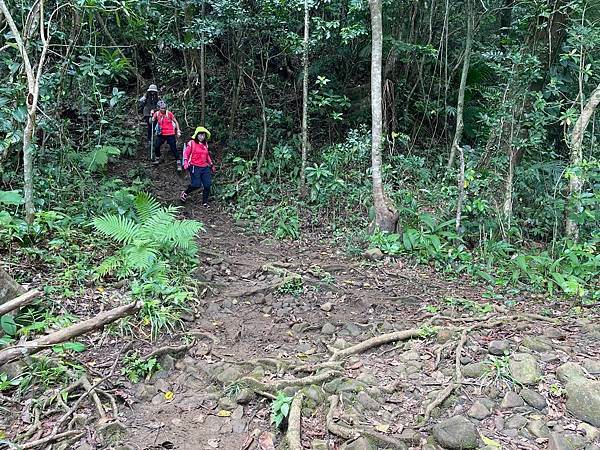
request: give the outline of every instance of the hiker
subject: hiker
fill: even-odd
[[[157,104],[160,99],[158,93],[158,89],[155,84],[151,84],[148,88],[146,94],[139,99],[139,110],[143,115],[144,121],[147,126],[147,141],[149,146],[151,145],[152,133],[152,127],[151,118],[157,108]]]
[[[205,128],[200,126],[196,128],[191,140],[185,145],[183,153],[183,163],[184,169],[188,170],[190,174],[190,184],[185,191],[181,191],[180,200],[185,203],[189,194],[203,187],[203,192],[202,203],[205,208],[208,208],[208,200],[210,193],[210,189],[212,182],[212,174],[217,171],[211,159],[208,149],[207,140],[209,140],[211,135],[209,131]]]
[[[157,104],[159,109],[152,117],[152,122],[155,123],[155,147],[156,157],[153,163],[156,165],[160,163],[162,159],[160,149],[164,142],[166,141],[170,148],[170,150],[177,162],[177,170],[181,172],[181,162],[176,144],[176,136],[180,138],[181,134],[180,127],[173,113],[167,109],[166,103],[161,99]]]

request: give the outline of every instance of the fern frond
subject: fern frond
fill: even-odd
[[[107,214],[99,218],[94,218],[93,223],[95,228],[102,233],[112,238],[118,242],[126,244],[130,243],[140,232],[140,226],[133,221],[132,219],[112,214]]]
[[[94,278],[99,279],[109,274],[113,274],[122,262],[121,258],[117,255],[113,255],[105,259],[98,267],[95,272]]]
[[[134,269],[145,270],[156,263],[157,250],[150,241],[136,240],[134,243],[123,248],[124,260],[126,266]]]
[[[134,206],[138,217],[141,223],[145,223],[149,219],[160,211],[165,209],[160,204],[156,199],[149,194],[145,192],[141,192],[136,195],[134,202]]]

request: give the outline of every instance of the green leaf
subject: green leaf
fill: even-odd
[[[79,342],[68,342],[63,344],[65,350],[71,350],[77,352],[81,352],[85,351],[86,348],[84,344]]]
[[[25,201],[17,189],[12,191],[0,191],[0,204],[15,205],[20,205]]]
[[[9,315],[3,315],[0,319],[0,326],[5,333],[11,336],[12,336],[16,335],[17,329],[17,327],[13,317]]]

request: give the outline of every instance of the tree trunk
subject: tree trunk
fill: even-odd
[[[200,60],[200,67],[201,101],[201,122],[202,126],[205,126],[205,70],[205,46],[204,37],[205,35],[203,31],[201,35]],[[205,3],[203,0],[201,10],[202,18],[204,21],[205,15]]]
[[[303,80],[303,93],[302,116],[302,156],[300,176],[300,193],[303,194],[305,187],[305,173],[307,161],[308,145],[308,88],[309,66],[309,15],[308,0],[304,0],[304,37],[303,60],[304,75]]]
[[[386,197],[383,186],[382,173],[382,70],[382,45],[383,41],[382,18],[382,0],[369,0],[371,16],[372,34],[371,84],[372,128],[372,171],[373,193],[375,212],[375,224],[380,230],[391,232],[396,230],[399,216],[396,210]]]
[[[580,198],[583,182],[579,172],[581,163],[583,158],[582,151],[582,144],[586,129],[596,109],[600,103],[600,84],[593,92],[588,101],[583,108],[579,117],[573,129],[570,142],[569,200],[569,206],[567,210],[567,214],[565,226],[566,235],[573,240],[577,240],[579,233],[579,224],[574,220],[573,216],[582,212],[583,208]]]

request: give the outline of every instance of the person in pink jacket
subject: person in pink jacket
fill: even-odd
[[[208,207],[208,200],[212,183],[212,175],[216,170],[211,159],[208,149],[207,140],[210,139],[210,133],[205,127],[197,127],[190,141],[185,145],[183,153],[183,166],[190,174],[191,181],[186,190],[181,192],[180,198],[183,203],[185,203],[189,194],[203,187],[203,196],[202,201],[204,207]]]

